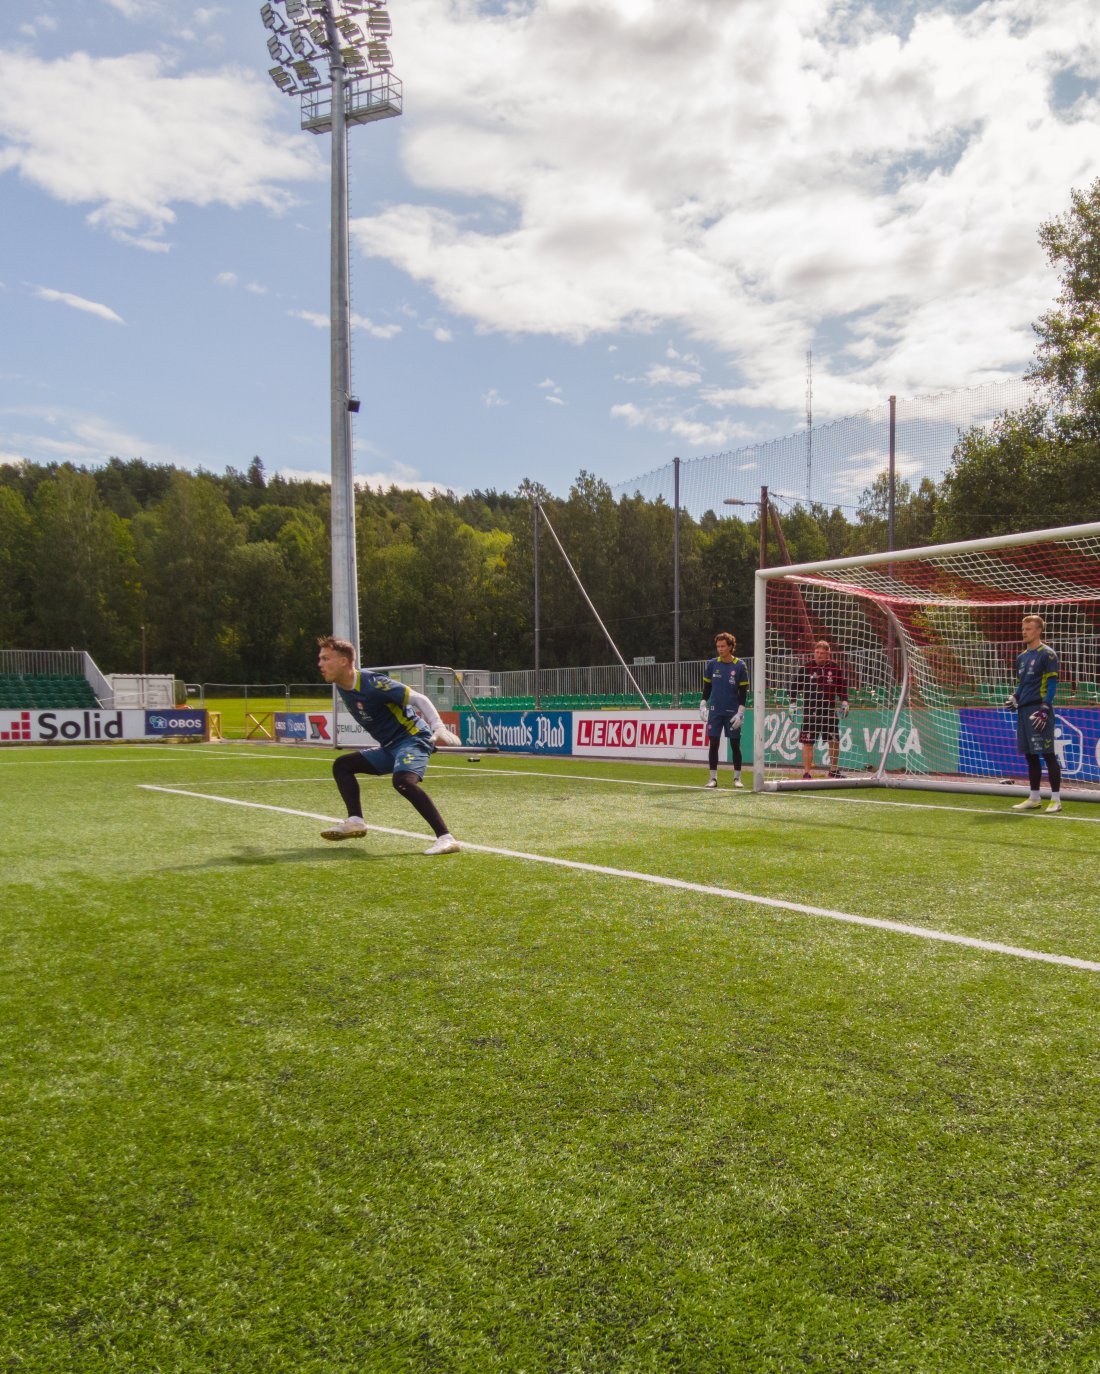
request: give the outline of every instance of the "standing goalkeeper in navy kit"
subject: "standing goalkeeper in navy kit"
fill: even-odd
[[[733,760],[735,788],[742,788],[741,773],[742,769],[741,732],[749,688],[749,678],[746,664],[734,655],[736,638],[728,632],[719,632],[714,639],[718,657],[709,660],[704,669],[702,699],[699,705],[700,715],[707,723],[709,779],[705,786],[708,790],[717,788],[718,757],[723,732],[729,737]]]
[[[345,822],[321,832],[324,839],[336,841],[364,837],[368,828],[362,815],[358,774],[391,775],[394,787],[431,827],[437,839],[424,853],[432,855],[454,853],[460,848],[432,800],[420,785],[436,743],[458,745],[461,740],[446,728],[429,698],[384,675],[357,668],[355,647],[349,641],[331,636],[320,638],[318,664],[322,678],[336,687],[349,713],[378,743],[379,747],[340,755],[333,764],[332,773],[348,812]]]
[[[1061,769],[1055,750],[1054,735],[1055,725],[1053,703],[1059,679],[1059,661],[1054,649],[1041,641],[1046,625],[1039,615],[1025,615],[1022,621],[1021,633],[1025,647],[1016,660],[1017,687],[1004,705],[1017,711],[1017,749],[1027,760],[1030,796],[1013,807],[1020,811],[1037,810],[1041,805],[1042,763],[1046,763],[1051,790],[1051,800],[1045,811],[1049,813],[1061,812],[1062,806],[1060,795]]]

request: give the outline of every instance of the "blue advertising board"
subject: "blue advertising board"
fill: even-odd
[[[479,748],[496,747],[504,751],[544,754],[570,755],[572,751],[573,718],[569,711],[480,712],[480,716],[468,711],[462,712],[460,734],[464,745]]]
[[[987,709],[962,709],[960,713],[959,752],[959,771],[965,774],[994,775],[1015,778],[1027,778],[1026,758],[1016,751],[1016,712]],[[1067,786],[1080,782],[1100,782],[1100,708],[1061,708],[1055,707],[1055,747]]]
[[[145,715],[145,728],[147,736],[182,736],[203,738],[206,733],[206,713],[204,709],[175,708],[170,710],[146,710]]]
[[[275,712],[273,721],[275,738],[282,741],[307,739],[307,721],[305,712]]]

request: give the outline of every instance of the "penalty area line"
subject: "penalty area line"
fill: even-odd
[[[1100,973],[1100,963],[1065,955],[1053,954],[880,918],[874,918],[658,875],[461,841],[462,849],[514,859],[737,901],[772,909],[833,920],[840,922],[1027,960],[1071,967]],[[338,818],[318,813],[160,785],[140,784],[140,789],[325,822],[335,822]],[[426,838],[423,834],[392,827],[368,824],[367,831],[420,841]]]

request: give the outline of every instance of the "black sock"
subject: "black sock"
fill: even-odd
[[[1052,792],[1056,793],[1060,792],[1061,768],[1057,755],[1052,752],[1042,755],[1047,767],[1048,776]]]
[[[428,795],[424,792],[416,775],[408,771],[393,774],[393,787],[408,800],[429,825],[437,837],[449,832],[447,826],[437,808]]]
[[[356,777],[357,773],[375,774],[373,769],[366,762],[358,752],[340,755],[332,765],[333,776],[349,815],[362,816],[360,788]]]
[[[1032,791],[1037,794],[1040,790],[1042,775],[1042,762],[1039,755],[1028,754],[1027,758],[1029,782]]]

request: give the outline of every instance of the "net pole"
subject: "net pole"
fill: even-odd
[[[673,612],[674,626],[673,644],[674,666],[674,690],[673,705],[678,709],[680,705],[680,468],[681,460],[678,456],[674,460],[674,543],[673,554],[674,608]]]
[[[566,553],[545,511],[540,504],[539,509],[550,533],[588,607],[599,625],[616,657],[625,671],[627,677],[647,709],[651,708],[650,703],[625,661],[585,589],[583,584]]]
[[[755,575],[754,620],[753,745],[753,791],[762,792],[765,786],[765,739],[767,684],[766,633],[766,600],[768,583],[759,568]]]

